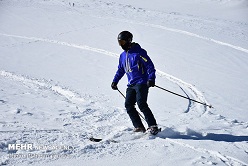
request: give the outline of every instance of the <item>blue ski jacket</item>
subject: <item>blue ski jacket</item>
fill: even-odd
[[[156,79],[155,73],[156,71],[153,63],[150,58],[147,54],[146,50],[142,49],[138,43],[133,43],[132,47],[127,51],[122,52],[119,58],[119,62],[118,69],[114,77],[113,82],[118,83],[125,73],[126,73],[128,80],[128,85],[126,86],[132,86],[138,84],[147,84],[147,81],[150,80],[155,82],[155,77]]]

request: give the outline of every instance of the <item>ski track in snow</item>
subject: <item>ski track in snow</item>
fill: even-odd
[[[1,70],[0,71],[0,75],[6,78],[11,79],[15,81],[20,81],[26,85],[30,85],[35,86],[39,88],[43,88],[48,89],[63,96],[73,103],[83,102],[84,100],[80,95],[67,88],[63,88],[57,85],[51,85],[48,81],[35,79],[24,76],[17,75],[13,73]],[[39,41],[62,45],[75,48],[80,49],[91,51],[113,57],[118,58],[119,54],[114,53],[101,49],[92,47],[85,45],[81,45],[43,38],[34,37],[30,37],[17,35],[4,34],[0,34],[0,35],[10,37],[25,39],[30,40]],[[176,141],[172,139],[166,138],[166,140],[173,143],[181,146],[185,148],[191,149],[198,152],[209,154],[209,155],[221,160],[225,165],[245,165],[247,164],[233,157],[224,155],[219,152],[205,149],[192,146],[188,144],[182,142]],[[209,41],[222,45],[230,47],[239,51],[242,51],[248,54],[248,50],[243,48],[209,38],[201,36],[188,32],[180,30],[168,28],[163,26],[145,23],[139,22],[139,23],[127,20],[119,20],[112,18],[102,18],[105,19],[109,19],[135,24],[152,27],[183,34]],[[184,89],[185,88],[189,90],[194,98],[195,99],[208,104],[202,93],[198,90],[192,85],[181,80],[158,69],[157,70],[157,74],[162,77],[164,77],[176,84]],[[202,115],[208,110],[205,106]],[[53,131],[65,132],[56,129]],[[198,110],[202,108],[196,109]]]
[[[73,91],[68,89],[69,88],[64,88],[58,85],[52,85],[49,81],[36,79],[25,76],[17,75],[8,71],[0,70],[0,76],[16,81],[21,82],[26,85],[33,86],[40,89],[44,88],[60,95],[66,98],[72,103],[79,103],[85,101],[80,95]],[[219,152],[205,149],[192,146],[191,145],[168,138],[164,138],[168,141],[181,146],[185,148],[194,150],[195,151],[208,154],[220,160],[227,165],[245,165],[247,164],[233,157],[224,155]],[[6,35],[4,36],[23,38],[23,39],[36,40],[57,44],[91,51],[103,54],[114,57],[118,57],[118,54],[117,54],[104,50],[83,45],[83,46],[59,41],[40,38],[31,37],[27,37],[11,35]],[[164,72],[157,69],[158,76],[164,77],[180,86],[180,87],[187,88],[192,92],[196,99],[201,101],[207,103],[203,96],[201,92],[197,90],[194,86]],[[28,132],[39,132],[52,133],[56,132],[61,133],[65,133],[70,134],[65,130],[52,129],[50,130],[33,130]],[[2,131],[5,132],[11,132],[15,133],[19,131]],[[130,139],[138,139],[139,137],[135,138]],[[114,138],[117,136],[115,135],[112,137]],[[88,147],[87,144],[84,149]],[[108,143],[108,140],[104,141]],[[206,107],[205,110],[203,113],[206,111]],[[21,131],[22,133],[25,131]]]
[[[25,85],[29,85],[34,86],[40,88],[50,89],[50,90],[63,96],[73,103],[79,103],[84,101],[84,99],[82,98],[76,93],[72,91],[67,88],[64,88],[57,85],[52,85],[48,83],[49,82],[44,80],[43,83],[41,80],[28,78],[28,76],[20,76],[13,73],[8,72],[6,71],[0,70],[0,75],[6,78],[12,79],[12,80],[21,82],[25,84]]]
[[[8,134],[8,139],[0,139],[0,154],[7,154],[0,157],[0,165],[16,164],[25,162],[25,158],[18,158],[11,160],[6,155],[10,153],[19,154],[14,151],[7,150],[8,144],[23,142],[32,142],[33,144],[44,145],[51,143],[54,145],[63,143],[74,147],[74,150],[65,150],[57,149],[50,151],[58,154],[65,155],[71,152],[73,157],[79,156],[85,153],[90,153],[89,151],[93,148],[91,143],[87,141],[93,131],[96,132],[99,130],[98,125],[100,122],[102,128],[109,128],[108,120],[105,125],[106,117],[114,120],[111,116],[117,117],[122,115],[123,113],[118,112],[117,108],[111,112],[99,114],[98,107],[95,107],[95,103],[90,102],[81,97],[78,93],[68,88],[53,84],[53,82],[42,79],[31,78],[25,75],[19,75],[6,71],[0,70],[0,77],[16,84],[20,84],[30,94],[34,93],[34,95],[44,94],[44,92],[50,92],[49,95],[55,94],[56,98],[54,98],[54,105],[58,100],[60,104],[65,103],[69,104],[70,107],[65,110],[54,110],[57,117],[54,120],[60,124],[58,129],[38,129],[34,126],[30,126],[26,127],[24,122],[19,123],[18,120],[13,122],[0,122],[7,125],[13,123],[19,127],[19,129],[11,129],[7,128],[3,131],[0,131],[0,134]],[[48,114],[44,117],[37,113],[34,117],[32,112],[29,114],[39,121],[47,118],[51,119]],[[20,108],[20,113],[15,111],[14,116],[18,116],[23,115]],[[38,162],[42,160],[37,158],[31,162]],[[93,117],[97,117],[93,122],[89,120]],[[34,112],[41,108],[34,108]],[[42,126],[38,126],[38,128],[42,128]],[[78,145],[78,141],[82,142]],[[101,153],[96,150],[96,153]],[[46,98],[43,95],[42,98]],[[13,107],[17,107],[14,104]],[[82,106],[82,109],[78,108]],[[93,127],[91,123],[94,123]],[[106,129],[102,130],[106,132]],[[89,128],[94,130],[92,131]],[[43,139],[36,139],[41,138]]]
[[[210,38],[193,33],[186,31],[173,28],[170,28],[165,26],[148,23],[140,22],[129,20],[111,17],[105,17],[93,15],[90,16],[95,18],[111,20],[119,22],[134,24],[144,26],[161,29],[164,30],[186,35],[215,43],[221,45],[229,47],[243,52],[248,53],[248,49],[247,49],[224,42],[220,41]],[[16,35],[6,34],[0,33],[0,35],[10,37],[26,39],[30,40],[47,42],[55,44],[58,44],[70,47],[91,51],[110,56],[118,58],[119,54],[114,53],[101,49],[92,47],[85,45],[81,45],[70,43],[54,40],[42,38],[35,37],[31,37]],[[165,77],[169,80],[175,83],[181,87],[189,89],[195,97],[193,98],[195,99],[207,104],[208,104],[202,93],[198,90],[192,85],[181,80],[162,71],[158,69],[157,68],[157,72],[161,77]],[[208,110],[205,106],[203,113],[204,113]],[[74,9],[76,11],[80,13],[80,12]]]
[[[29,76],[17,75],[17,74],[2,70],[0,70],[0,76],[15,81],[24,83],[26,85],[35,86],[33,87],[49,90],[62,96],[69,100],[72,103],[79,103],[85,101],[79,94],[67,88],[64,88],[58,85],[52,85],[49,81],[32,78],[27,77]],[[128,23],[156,28],[165,30],[186,35],[215,43],[220,45],[229,47],[243,52],[248,53],[247,49],[237,46],[206,37],[202,36],[189,32],[181,30],[170,28],[163,26],[159,25],[140,22],[136,22],[128,20],[123,20],[109,17],[109,18],[105,17],[93,16],[102,19],[107,19],[121,22]],[[229,156],[223,154],[217,151],[209,150],[202,148],[196,147],[173,139],[167,138],[165,140],[183,147],[189,149],[212,156],[217,159],[221,160],[225,165],[233,165],[237,166],[246,165],[248,164],[236,158]],[[30,40],[39,41],[62,45],[64,46],[71,47],[84,50],[91,51],[113,57],[118,58],[119,54],[114,53],[101,49],[92,47],[85,45],[81,45],[65,42],[43,38],[22,36],[18,35],[13,35],[0,33],[1,36],[5,36],[9,37],[25,39]],[[157,74],[162,77],[164,77],[169,80],[178,85],[183,89],[188,89],[192,96],[194,96],[194,99],[208,104],[202,93],[196,88],[192,84],[187,83],[182,80],[157,69]],[[43,131],[47,133],[52,132],[56,132],[60,133],[66,132],[59,130],[55,129],[53,130],[36,130],[33,132],[43,132]],[[85,145],[84,149],[81,149],[82,152],[94,148],[94,146],[90,145]],[[195,104],[197,105],[197,110],[201,110],[203,108],[199,104]],[[204,111],[200,114],[204,114],[207,110],[204,106]],[[0,102],[4,102],[4,100],[0,100]],[[104,147],[104,145],[99,145],[99,147],[102,146]],[[17,131],[13,131],[14,133]]]
[[[171,28],[165,26],[153,24],[141,22],[134,21],[122,19],[117,19],[112,17],[106,18],[108,17],[91,16],[96,18],[112,20],[125,23],[134,24],[144,26],[155,28],[161,29],[164,30],[173,32],[178,33],[185,35],[186,35],[208,41],[221,45],[229,47],[243,52],[248,53],[248,49],[243,48],[239,46],[237,46],[224,42],[220,41],[210,38],[203,36],[190,32],[182,30]]]
[[[42,38],[35,37],[31,37],[16,35],[4,34],[0,33],[0,35],[10,37],[25,39],[30,40],[46,42],[54,44],[57,44],[70,47],[91,51],[102,54],[117,58],[119,57],[119,54],[111,52],[101,49],[92,47],[85,45],[80,45],[72,43],[70,43],[54,40]],[[179,79],[162,71],[158,69],[156,69],[159,76],[164,77],[180,86],[181,87],[189,89],[194,97],[194,99],[204,103],[208,104],[208,103],[201,92],[194,87],[194,86]],[[67,93],[65,92],[61,92],[63,89],[60,88],[56,90],[62,93]],[[204,114],[207,110],[206,105],[202,114]],[[55,90],[59,87],[56,87],[56,86],[52,88]]]
[[[248,49],[238,46],[234,45],[224,42],[214,39],[204,36],[199,35],[194,33],[183,30],[172,28],[171,28],[164,26],[161,25],[148,23],[135,20],[136,21],[131,20],[118,18],[114,17],[110,17],[95,15],[87,15],[94,18],[109,20],[125,23],[138,25],[155,28],[164,30],[181,34],[186,35],[211,42],[224,46],[230,47],[230,48],[247,53],[248,53]],[[140,9],[145,11],[146,10],[141,8],[137,9],[134,9],[136,8],[130,5],[127,6],[122,4],[119,4],[115,7],[128,8],[132,10],[140,10]],[[79,10],[74,8],[67,7],[67,5],[65,4],[63,4],[66,8],[71,10],[80,14],[82,14],[83,13]],[[106,3],[106,8],[114,4],[109,3]],[[99,0],[100,4],[101,4],[105,3],[100,1]]]
[[[52,85],[49,81],[36,79],[25,76],[17,75],[8,71],[0,70],[0,75],[6,78],[24,83],[25,85],[29,85],[50,90],[68,99],[72,103],[79,103],[85,101],[80,95],[73,91],[68,89],[69,88],[64,88],[58,85]],[[101,49],[92,47],[85,45],[81,45],[70,43],[54,40],[34,37],[30,37],[15,35],[4,34],[0,34],[0,35],[10,37],[25,39],[37,41],[48,42],[48,43],[57,44],[84,50],[91,51],[109,56],[117,58],[119,57],[119,54],[114,53]],[[164,139],[185,148],[194,150],[195,151],[203,153],[208,154],[213,157],[222,161],[226,165],[245,165],[247,164],[233,157],[224,155],[217,151],[209,150],[192,146],[191,145],[168,138]],[[164,77],[169,80],[181,87],[183,89],[187,89],[191,92],[191,96],[194,96],[194,99],[208,104],[202,93],[198,90],[192,85],[181,80],[158,69],[157,70],[157,74],[162,77]],[[67,133],[67,131],[54,129],[55,130],[48,131],[49,132],[53,131],[61,133]],[[204,106],[203,110],[200,116],[204,114],[207,110],[206,106]],[[196,110],[202,110],[202,108],[198,103]],[[87,144],[84,149],[88,147]],[[13,133],[17,133],[14,130]],[[46,133],[48,132],[44,130]],[[192,108],[187,108],[190,109]]]
[[[230,156],[224,155],[217,151],[209,150],[203,148],[195,147],[185,143],[181,142],[168,138],[165,139],[168,141],[174,143],[183,147],[188,148],[201,153],[205,153],[211,155],[209,156],[213,156],[218,159],[219,159],[226,165],[231,166],[235,165],[236,166],[241,166],[246,165],[248,164],[240,160]]]
[[[164,30],[181,34],[186,35],[200,39],[215,43],[216,44],[229,47],[233,49],[247,53],[248,53],[248,49],[238,46],[234,45],[224,42],[214,39],[204,36],[199,35],[194,33],[183,30],[172,28],[170,28],[165,26],[154,24],[144,22],[136,21],[138,20],[133,21],[133,20],[124,19],[113,17],[106,17],[95,15],[88,15],[91,17],[100,19],[111,20],[113,21],[125,23],[138,25],[155,28]],[[82,14],[80,11],[74,8],[67,8],[80,14]],[[132,6],[130,5],[128,6],[123,6],[120,4],[122,8],[124,7],[124,8],[126,7],[130,8],[134,9],[135,11],[135,7],[132,8]],[[109,4],[105,4],[106,6],[111,5]],[[66,6],[65,3],[64,6]],[[101,1],[100,2],[101,4]]]

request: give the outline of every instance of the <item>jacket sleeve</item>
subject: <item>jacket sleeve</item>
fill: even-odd
[[[148,56],[146,51],[144,50],[140,56],[141,60],[143,63],[147,71],[148,76],[148,80],[151,80],[155,82],[155,77],[156,79],[155,71],[156,73],[155,67],[152,61],[149,56]]]
[[[118,68],[114,77],[113,82],[118,83],[121,78],[122,78],[125,73],[124,67],[123,66],[121,62],[121,56],[119,59],[119,63]]]

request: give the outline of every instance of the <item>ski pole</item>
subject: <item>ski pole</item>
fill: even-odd
[[[186,97],[182,95],[176,93],[166,89],[156,85],[154,86],[156,87],[163,90],[173,94],[181,97],[187,99],[198,103],[209,107],[209,108],[213,108],[213,106],[211,105],[209,105],[205,103],[192,99],[188,97]]]
[[[118,89],[117,89],[120,94],[125,98],[126,98],[122,92]]]
[[[126,99],[125,95],[118,89],[117,89],[120,94]],[[138,112],[140,111],[137,111],[140,117],[146,121],[146,119]]]

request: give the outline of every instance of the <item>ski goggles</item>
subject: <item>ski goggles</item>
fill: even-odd
[[[119,45],[122,46],[126,44],[126,41],[124,40],[118,40]]]

